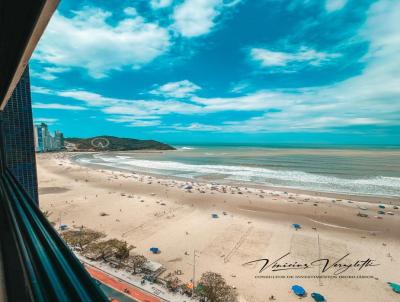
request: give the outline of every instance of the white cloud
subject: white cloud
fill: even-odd
[[[272,51],[266,49],[258,48],[255,48],[251,49],[250,54],[252,59],[259,62],[262,66],[286,66],[287,64],[291,59],[291,55],[288,53]]]
[[[230,92],[235,93],[242,93],[244,92],[251,87],[250,83],[249,82],[241,81],[243,82],[233,83],[232,84],[232,89],[231,87]]]
[[[384,126],[388,127],[400,125],[400,59],[398,55],[400,51],[400,39],[398,33],[398,21],[400,17],[400,2],[393,6],[393,1],[381,1],[372,5],[367,15],[367,19],[358,36],[369,43],[369,49],[363,60],[366,65],[361,74],[338,83],[327,86],[286,90],[270,90],[233,98],[193,98],[193,100],[203,105],[205,111],[228,110],[258,110],[262,112],[259,116],[243,121],[228,121],[220,125],[203,125],[198,128],[216,127],[214,131],[235,132],[292,132],[307,131],[311,132],[326,131],[343,127],[366,126]],[[179,125],[180,129],[191,130],[189,126]]]
[[[347,0],[326,0],[325,7],[325,9],[329,12],[331,12],[336,11],[341,9],[347,4]]]
[[[65,72],[69,70],[70,70],[70,68],[64,67],[45,67],[41,69],[38,73],[34,68],[31,67],[30,72],[31,77],[34,78],[40,78],[44,80],[51,81],[56,79],[57,78],[57,74]]]
[[[219,131],[223,128],[222,127],[214,125],[209,125],[198,123],[192,123],[188,125],[176,124],[174,124],[170,126],[165,127],[165,128],[177,130],[182,131],[200,131],[198,132],[204,131],[209,132],[209,131],[213,132],[215,131]]]
[[[197,91],[201,89],[200,87],[193,83],[187,80],[183,80],[183,81],[167,83],[161,86],[159,86],[155,89],[151,90],[150,93],[154,95],[159,95],[167,97],[181,98],[185,98],[190,96],[192,95]]]
[[[130,100],[127,100],[115,98],[106,97],[99,94],[83,90],[63,90],[65,91],[60,91],[54,92],[59,96],[75,99],[81,101],[85,102],[88,106],[101,107],[105,106],[109,106],[116,103],[128,102]]]
[[[149,116],[144,115],[142,116],[138,115],[134,116],[126,115],[120,115],[122,116],[117,115],[106,119],[109,121],[117,123],[123,123],[134,122],[140,120],[152,120],[159,119],[159,116]]]
[[[392,1],[383,0],[372,5],[367,15],[367,20],[356,38],[369,42],[369,49],[363,60],[365,67],[360,74],[341,82],[326,86],[285,90],[265,90],[234,97],[199,97],[194,95],[184,102],[181,98],[160,100],[131,100],[106,97],[92,92],[75,90],[57,92],[39,87],[31,87],[37,93],[53,94],[73,98],[84,102],[89,106],[97,106],[117,122],[146,125],[159,123],[163,116],[172,114],[195,115],[204,115],[209,113],[233,111],[255,111],[257,116],[246,120],[230,121],[228,115],[222,124],[217,125],[201,123],[175,124],[169,125],[159,124],[161,128],[179,131],[213,131],[236,132],[292,132],[307,131],[311,132],[326,131],[342,127],[361,127],[369,125],[387,127],[400,125],[400,57],[400,39],[398,33],[398,21],[400,17],[400,2],[393,5]]]
[[[173,0],[151,0],[150,4],[153,9],[157,9],[169,7],[173,2]]]
[[[124,13],[128,16],[137,16],[138,14],[136,8],[132,7],[127,7],[124,9]]]
[[[148,121],[144,120],[139,120],[132,122],[126,126],[131,127],[152,127],[157,126],[161,124],[161,121],[159,120],[152,120]]]
[[[83,102],[88,106],[93,107],[97,107],[106,113],[111,114],[127,115],[140,116],[163,115],[175,113],[180,114],[189,114],[201,112],[202,106],[199,104],[195,104],[173,100],[154,100],[132,99],[127,99],[107,97],[97,93],[83,90],[60,90],[62,91],[52,90],[42,87],[32,86],[35,93],[59,96],[72,99]]]
[[[54,103],[33,103],[32,106],[32,108],[39,109],[49,109],[68,110],[77,110],[81,111],[82,110],[87,110],[87,108],[81,106],[69,105]]]
[[[284,106],[288,106],[296,101],[296,96],[288,94],[280,93],[269,91],[258,91],[260,92],[252,93],[247,95],[229,98],[209,98],[193,97],[192,101],[203,106],[203,108],[201,108],[202,112],[207,113],[227,111],[260,111],[267,110],[273,108],[278,108]]]
[[[71,90],[53,90],[46,88],[38,86],[31,86],[31,91],[34,93],[59,96],[85,102],[88,106],[97,107],[111,106],[111,105],[124,103],[132,101],[131,100],[116,98],[106,97],[96,93],[83,90],[79,90],[75,89]]]
[[[196,96],[190,96],[190,102],[185,102],[180,100],[182,94],[178,94],[177,99],[154,100],[113,98],[104,96],[96,93],[82,90],[73,90],[53,91],[44,89],[39,87],[35,87],[35,91],[40,91],[44,94],[50,94],[69,98],[83,102],[88,106],[97,107],[107,114],[137,117],[141,119],[146,116],[156,116],[172,114],[182,114],[186,115],[197,114],[202,114],[227,111],[260,111],[285,106],[289,106],[297,100],[298,94],[281,93],[270,91],[261,91],[247,95],[229,98],[204,98]]]
[[[133,8],[126,9],[125,13],[129,15],[112,26],[108,21],[112,14],[103,10],[94,8],[86,8],[77,12],[69,19],[57,12],[53,16],[48,27],[33,56],[34,60],[60,68],[70,68],[74,67],[86,69],[89,75],[95,78],[106,77],[111,70],[119,70],[124,67],[139,68],[153,60],[167,51],[170,45],[170,37],[168,31],[154,23],[147,22],[144,18],[134,13]]]
[[[232,7],[240,2],[239,0],[235,0],[225,4],[223,0],[185,0],[183,3],[175,7],[173,17],[174,22],[173,27],[176,30],[184,37],[195,37],[209,33],[214,27],[216,23],[216,19],[222,12],[226,8]]]
[[[183,102],[172,100],[166,100],[162,101],[154,100],[133,100],[129,102],[124,102],[119,104],[115,104],[104,108],[103,112],[110,114],[132,115],[135,116],[157,115],[180,114],[190,114],[201,113],[202,107],[198,105]]]
[[[245,121],[237,122],[226,122],[220,131],[233,132],[246,132],[250,133],[259,132],[328,132],[332,129],[343,128],[351,126],[391,125],[389,120],[374,117],[373,114],[368,114],[350,110],[349,106],[342,104],[324,107],[325,106],[315,106],[313,107],[308,104],[307,103],[285,107],[283,111],[266,113],[256,117],[251,118]]]
[[[250,55],[251,59],[259,63],[263,67],[280,67],[293,66],[299,64],[305,64],[315,66],[319,66],[327,62],[340,56],[340,54],[335,53],[331,53],[319,52],[313,49],[305,47],[301,47],[297,52],[285,52],[275,51],[263,48],[252,48],[250,51]]]
[[[214,19],[219,13],[218,7],[222,4],[222,0],[185,0],[182,4],[176,7],[174,13],[173,17],[175,22],[174,28],[184,36],[187,37],[192,37],[202,35],[207,33],[211,30],[214,25]]]
[[[116,116],[108,118],[106,120],[117,123],[123,123],[130,127],[147,127],[160,125],[161,123],[158,116],[132,116],[127,115],[123,116]]]
[[[52,125],[58,122],[58,119],[56,118],[34,118],[34,123],[45,123],[49,125]]]
[[[32,93],[47,94],[55,94],[55,92],[54,91],[44,87],[41,87],[33,85],[31,87],[31,91]]]

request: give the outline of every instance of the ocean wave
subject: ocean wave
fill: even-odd
[[[188,164],[175,161],[167,161],[136,159],[128,156],[109,156],[101,154],[97,154],[93,158],[103,161],[106,166],[110,165],[121,168],[133,170],[139,170],[171,175],[185,175],[189,177],[193,177],[205,175],[218,175],[227,180],[241,182],[255,182],[260,184],[291,187],[295,187],[305,189],[329,191],[345,193],[366,194],[373,194],[396,196],[400,195],[400,178],[380,176],[375,177],[354,179],[308,173],[307,172],[291,170],[275,170],[257,167],[238,166],[226,165],[206,165]]]

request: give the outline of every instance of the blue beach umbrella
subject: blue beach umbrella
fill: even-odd
[[[379,208],[384,209],[385,209],[385,205],[381,204],[380,203]]]
[[[294,293],[298,296],[304,296],[306,292],[305,292],[304,288],[298,285],[293,285],[292,288],[291,288]]]
[[[311,295],[311,297],[317,302],[322,302],[326,301],[324,297],[324,296],[321,295],[321,294],[314,292]]]
[[[159,248],[155,247],[151,247],[150,250],[153,254],[156,254],[160,252]]]
[[[399,284],[388,282],[389,286],[393,289],[393,291],[400,294],[400,284]]]
[[[293,228],[295,228],[297,230],[301,228],[301,225],[296,223],[292,224]]]

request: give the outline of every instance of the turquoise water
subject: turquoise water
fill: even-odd
[[[144,172],[217,182],[241,183],[294,188],[327,192],[347,193],[361,195],[394,196],[400,196],[400,150],[395,148],[348,148],[344,149],[320,148],[290,148],[286,146],[263,147],[255,146],[177,146],[178,150],[174,151],[147,153],[141,152],[98,153],[81,157],[77,160],[86,163],[94,163],[109,167],[119,168],[139,172]]]

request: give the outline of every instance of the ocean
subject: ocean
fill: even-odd
[[[325,192],[375,196],[400,197],[400,149],[392,148],[335,148],[303,147],[299,148],[280,146],[269,147],[251,146],[188,146],[175,146],[177,151],[149,152],[108,152],[80,155],[75,159],[82,164],[91,164],[137,172],[156,174],[217,183],[229,183],[262,186],[262,185]]]

